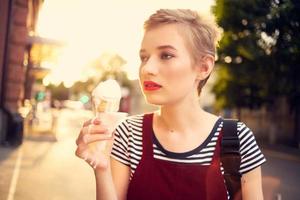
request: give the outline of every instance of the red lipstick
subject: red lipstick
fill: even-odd
[[[147,91],[154,91],[160,89],[162,86],[157,83],[156,83],[152,81],[144,81],[144,89]]]

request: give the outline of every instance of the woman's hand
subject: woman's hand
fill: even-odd
[[[95,169],[100,170],[107,170],[109,166],[111,149],[113,141],[113,133],[109,133],[107,127],[103,126],[98,118],[94,118],[84,122],[83,126],[78,137],[76,141],[77,147],[75,155],[83,159],[91,166]]]

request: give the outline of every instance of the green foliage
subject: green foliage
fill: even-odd
[[[255,108],[265,104],[271,105],[279,96],[286,96],[290,101],[292,107],[300,103],[299,94],[300,94],[299,71],[300,58],[299,54],[300,40],[299,36],[300,16],[300,2],[297,0],[247,0],[243,1],[233,0],[216,0],[216,6],[212,7],[219,24],[224,29],[224,34],[220,44],[218,66],[218,79],[213,89],[216,95],[218,108],[242,107]]]

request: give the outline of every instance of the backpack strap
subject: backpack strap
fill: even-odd
[[[237,133],[237,120],[229,119],[224,119],[223,122],[223,128],[221,146],[221,162],[224,169],[224,177],[227,188],[228,191],[230,196],[230,200],[241,200],[242,198],[241,185],[241,175],[239,171],[241,161],[241,157],[239,149],[240,149],[240,142]]]

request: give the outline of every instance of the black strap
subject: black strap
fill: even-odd
[[[224,169],[224,177],[228,191],[230,196],[230,200],[241,200],[242,198],[241,185],[241,175],[239,172],[240,165],[241,161],[240,150],[239,152],[240,146],[240,142],[237,133],[237,120],[229,119],[224,119],[223,122],[223,132],[221,144],[221,159],[222,165]]]

